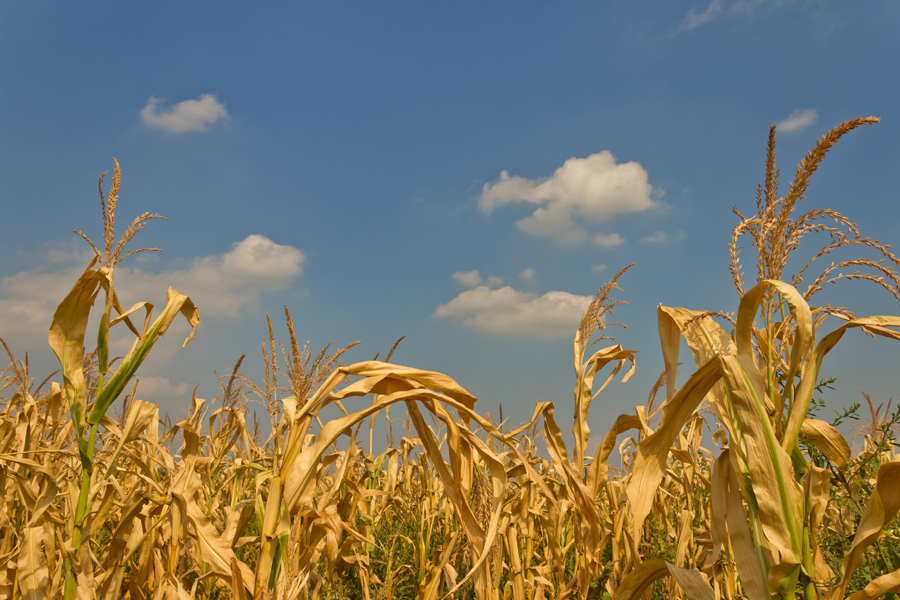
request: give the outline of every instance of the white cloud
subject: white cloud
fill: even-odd
[[[16,334],[30,332],[42,333],[46,337],[56,307],[65,297],[84,268],[71,268],[61,271],[46,273],[39,269],[31,271],[20,272],[12,276],[5,277],[0,280],[0,330],[7,341]]]
[[[781,0],[712,0],[710,4],[703,10],[699,12],[693,7],[679,24],[677,32],[691,31],[709,23],[718,21],[719,19],[739,15],[749,15],[759,6],[765,4],[782,4]]]
[[[224,105],[218,101],[214,95],[203,94],[199,98],[185,101],[166,107],[161,106],[165,99],[157,97],[150,97],[140,113],[141,120],[149,127],[162,129],[171,134],[179,134],[187,132],[206,132],[209,126],[221,119],[227,119],[229,116]]]
[[[595,265],[591,267],[591,271],[597,273],[603,272],[607,269],[607,265],[603,264],[599,264],[601,265]]]
[[[581,296],[559,291],[553,291],[540,295],[518,291],[508,286],[498,289],[491,289],[486,286],[480,286],[463,292],[449,302],[438,307],[434,313],[434,317],[447,317],[461,322],[464,326],[486,333],[520,337],[531,337],[545,339],[559,339],[573,336],[583,314],[591,301],[591,296]]]
[[[778,130],[789,133],[803,129],[812,125],[817,121],[818,115],[816,109],[797,109],[786,119],[776,124]]]
[[[526,281],[532,281],[536,273],[535,268],[527,268],[519,274],[520,278]]]
[[[187,406],[190,402],[192,387],[185,383],[174,385],[168,378],[159,376],[140,376],[138,383],[136,395],[138,399],[154,403],[161,406]],[[132,390],[129,385],[128,394]]]
[[[625,240],[617,233],[608,234],[598,233],[593,237],[593,242],[597,245],[606,248],[611,248],[622,244]]]
[[[223,254],[194,259],[187,269],[162,272],[158,274],[149,274],[137,268],[118,268],[117,273],[117,285],[139,301],[158,294],[169,286],[191,296],[203,314],[234,318],[244,311],[255,309],[261,293],[284,289],[301,273],[305,255],[299,250],[291,246],[277,244],[265,236],[254,234],[234,244],[231,250]]]
[[[488,285],[491,287],[495,287],[499,286],[503,284],[503,278],[501,277],[493,276],[489,276],[488,279]]]
[[[305,255],[299,250],[290,246],[276,244],[263,235],[250,235],[223,254],[194,259],[187,268],[151,273],[138,267],[118,266],[115,275],[116,289],[125,308],[139,301],[148,301],[160,305],[169,286],[190,296],[200,310],[201,318],[212,316],[235,318],[242,312],[255,308],[262,293],[284,289],[301,273]],[[31,340],[46,335],[58,303],[64,298],[85,268],[86,264],[79,264],[48,272],[42,268],[22,272],[0,279],[0,334],[9,341],[9,337]]]
[[[462,285],[468,288],[472,288],[478,286],[481,282],[481,277],[478,270],[471,271],[465,272],[460,271],[453,274],[452,277]]]
[[[650,197],[654,187],[648,182],[648,173],[639,163],[632,161],[620,165],[608,150],[582,158],[570,158],[548,178],[529,179],[502,172],[498,180],[484,185],[479,204],[480,209],[488,215],[499,207],[516,201],[539,205],[531,215],[516,222],[518,228],[530,234],[550,237],[559,244],[570,245],[580,244],[587,239],[587,232],[575,219],[596,222],[607,220],[617,215],[646,210],[658,205]]]
[[[668,234],[664,231],[658,231],[651,235],[643,237],[640,241],[646,243],[660,244],[666,242],[669,238]]]

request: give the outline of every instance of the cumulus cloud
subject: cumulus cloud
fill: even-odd
[[[206,132],[209,126],[221,119],[225,119],[229,116],[224,105],[218,101],[214,95],[204,94],[196,99],[186,100],[168,107],[162,106],[166,98],[150,97],[140,113],[141,120],[149,127],[161,129],[171,134],[179,134],[189,132]]]
[[[527,268],[519,274],[520,278],[526,281],[532,281],[536,273],[535,268]]]
[[[593,242],[597,245],[606,248],[611,248],[622,244],[625,240],[617,233],[608,234],[598,233],[593,238]]]
[[[816,109],[797,109],[786,119],[776,124],[776,128],[780,131],[788,133],[801,130],[812,125],[817,121],[818,115]]]
[[[641,211],[658,206],[651,196],[654,187],[648,182],[648,172],[635,161],[619,164],[608,150],[583,158],[570,158],[548,178],[532,179],[511,175],[506,171],[502,171],[499,179],[484,185],[479,203],[480,209],[487,214],[506,204],[524,202],[538,206],[531,215],[516,222],[519,229],[534,235],[551,237],[557,243],[567,245],[580,244],[587,239],[588,233],[576,220],[595,222],[608,220],[618,215]]]
[[[709,23],[715,22],[723,18],[745,15],[750,15],[758,7],[764,4],[779,4],[782,0],[713,0],[706,8],[700,11],[693,7],[679,24],[678,32],[691,31]]]
[[[518,291],[509,286],[491,290],[488,286],[479,286],[463,292],[446,304],[441,304],[435,311],[433,316],[439,318],[447,317],[460,322],[466,327],[485,333],[519,337],[530,337],[550,340],[571,337],[580,322],[581,317],[591,301],[591,296],[581,296],[559,291],[551,291],[541,295]]]
[[[488,279],[488,285],[491,287],[496,287],[502,285],[504,281],[502,277],[493,276],[489,276]]]
[[[34,332],[46,334],[49,329],[53,314],[57,305],[66,296],[83,269],[71,268],[51,273],[47,273],[40,270],[22,272],[0,279],[0,330],[7,339],[21,333]]]
[[[607,269],[607,265],[603,264],[599,264],[601,265],[595,265],[591,267],[592,272],[599,273],[604,271]]]
[[[146,297],[170,286],[189,295],[205,314],[233,318],[237,317],[243,311],[255,309],[261,293],[284,289],[301,273],[305,255],[298,249],[288,245],[277,244],[263,235],[254,234],[233,245],[231,250],[223,254],[194,259],[188,268],[152,274],[145,273],[140,268],[122,269],[117,270],[117,279],[122,290],[133,290],[136,297]]]
[[[152,273],[137,267],[119,266],[115,276],[117,292],[126,308],[135,302],[148,301],[158,304],[165,298],[165,291],[169,286],[190,296],[200,309],[202,318],[212,316],[234,318],[244,311],[254,310],[262,293],[284,289],[301,273],[305,255],[299,250],[289,245],[280,245],[261,235],[250,235],[226,253],[194,259],[186,268]],[[0,331],[6,336],[27,335],[30,340],[36,335],[46,335],[57,306],[83,271],[85,265],[81,264],[51,271],[37,269],[18,273],[0,280]]]
[[[478,270],[471,270],[473,271],[462,272],[462,271],[454,273],[452,277],[462,285],[468,288],[472,288],[478,286],[481,282],[481,277]]]
[[[640,241],[644,243],[648,243],[659,244],[666,242],[669,238],[668,234],[664,231],[658,231],[651,235],[643,237]]]

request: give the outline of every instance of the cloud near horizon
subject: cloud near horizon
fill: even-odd
[[[533,235],[550,237],[557,243],[563,245],[576,245],[584,242],[589,234],[576,220],[591,222],[606,221],[618,215],[643,211],[659,205],[650,197],[655,188],[648,182],[648,172],[637,162],[618,163],[611,152],[605,150],[584,158],[570,158],[548,178],[530,179],[510,174],[504,169],[498,179],[484,185],[478,207],[487,214],[504,205],[521,202],[538,205],[532,214],[516,222],[519,229]],[[593,240],[599,245],[607,247],[618,245],[623,241],[617,233],[596,235]]]
[[[254,234],[233,245],[231,250],[222,254],[196,258],[185,268],[152,273],[137,267],[117,266],[115,278],[117,292],[126,309],[136,302],[149,301],[161,306],[169,286],[191,297],[200,310],[201,317],[236,318],[243,312],[255,309],[262,293],[283,289],[292,283],[302,272],[305,255],[293,246],[276,244],[267,237]],[[0,280],[0,330],[5,338],[11,337],[32,340],[38,335],[46,335],[56,308],[86,267],[81,260],[79,264],[48,272],[43,268],[20,272]],[[84,259],[82,254],[73,258]]]
[[[551,291],[541,295],[519,291],[507,286],[497,289],[491,289],[485,284],[463,292],[447,303],[439,306],[432,315],[437,318],[450,318],[455,321],[461,321],[465,327],[484,333],[515,337],[525,337],[549,340],[561,339],[573,336],[583,314],[591,302],[592,296],[581,296],[559,291]]]
[[[816,123],[818,116],[816,109],[795,109],[788,118],[775,124],[778,131],[789,133],[804,129]]]
[[[196,99],[186,100],[168,107],[160,106],[165,102],[165,98],[151,96],[140,113],[141,120],[149,127],[163,130],[170,134],[179,134],[189,132],[206,132],[209,126],[220,120],[230,118],[225,107],[215,96],[210,94],[204,94]]]

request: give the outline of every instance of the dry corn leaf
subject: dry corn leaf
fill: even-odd
[[[763,547],[768,551],[769,569],[767,588],[771,593],[786,581],[787,575],[800,564],[801,530],[797,508],[803,506],[800,490],[793,478],[790,459],[778,443],[765,409],[765,380],[750,356],[741,355],[719,358],[728,396],[740,425],[750,482],[744,489],[745,498],[757,506]]]
[[[407,401],[407,409],[447,495],[461,519],[461,523],[468,539],[474,548],[473,552],[475,556],[471,570],[457,583],[456,588],[447,593],[453,593],[471,576],[478,596],[490,591],[490,572],[485,563],[499,528],[499,509],[505,477],[505,471],[500,461],[495,458],[488,463],[494,484],[491,519],[486,529],[482,528],[472,511],[465,497],[466,493],[458,479],[454,479],[446,468],[438,445],[430,428],[426,425],[417,405],[411,401]],[[493,454],[485,447],[478,450],[483,451],[482,458],[489,458]]]
[[[811,465],[803,481],[806,488],[805,494],[809,508],[809,512],[807,516],[808,530],[812,532],[818,532],[830,499],[831,472],[826,469]],[[809,535],[810,550],[813,560],[813,571],[810,575],[817,581],[826,581],[832,579],[835,575],[827,564],[819,547],[818,535]]]
[[[193,329],[183,343],[185,347],[195,334],[200,321],[199,312],[188,296],[176,291],[170,287],[167,293],[166,303],[160,315],[153,324],[145,328],[113,375],[98,393],[94,406],[87,418],[91,424],[99,423],[109,407],[124,389],[153,346],[165,333],[178,314],[182,313]],[[152,305],[141,303],[147,306],[147,319],[149,320]]]
[[[715,591],[703,578],[700,572],[695,569],[689,570],[674,566],[661,559],[650,559],[643,562],[628,574],[612,595],[613,600],[639,600],[644,594],[652,583],[670,575],[687,595],[687,598],[702,600],[716,600]]]
[[[752,344],[752,339],[755,329],[753,324],[760,305],[770,287],[774,288],[788,305],[796,326],[790,357],[789,370],[785,377],[786,381],[793,382],[793,376],[800,372],[800,367],[809,347],[814,341],[814,334],[811,309],[805,299],[793,286],[778,280],[763,280],[756,284],[742,296],[736,319],[735,334],[735,342],[738,354],[745,355],[753,359],[754,365],[758,366]]]
[[[710,516],[710,533],[712,540],[712,553],[709,563],[716,563],[719,559],[720,554],[726,543],[729,534],[726,518],[727,508],[728,465],[727,467],[729,449],[726,448],[713,463],[711,480],[709,512]]]
[[[675,557],[675,566],[679,567],[683,567],[687,565],[687,557],[688,545],[693,541],[693,527],[694,513],[686,509],[681,511],[681,513],[678,518],[679,531]]]
[[[817,419],[807,418],[802,421],[800,433],[835,465],[841,469],[849,463],[851,453],[849,445],[840,433],[829,423]]]
[[[560,430],[554,419],[554,408],[553,403],[544,403],[543,412],[545,431],[545,438],[552,463],[563,479],[568,498],[574,505],[582,520],[581,525],[587,529],[581,538],[588,561],[593,561],[595,554],[600,552],[599,544],[602,537],[601,525],[595,500],[591,492],[581,479],[583,470],[581,466],[577,467],[569,462]]]
[[[693,414],[697,407],[712,387],[721,377],[721,365],[718,360],[712,359],[696,371],[679,391],[665,404],[660,425],[655,432],[638,445],[626,490],[626,494],[631,507],[633,520],[631,534],[634,539],[640,539],[640,531],[647,516],[650,512],[655,492],[664,477],[666,457],[674,441],[687,421]]]
[[[188,518],[195,530],[201,558],[210,565],[210,571],[230,581],[232,568],[231,562],[235,555],[229,542],[224,540],[197,504],[194,497],[201,485],[200,476],[196,470],[211,459],[200,459],[196,457],[188,457],[183,463],[181,470],[172,483],[171,494],[178,503],[181,512]],[[253,587],[255,580],[253,573],[243,562],[238,561],[245,584]]]
[[[43,532],[43,526],[26,527],[23,532],[23,539],[20,547],[16,573],[19,590],[23,598],[30,600],[43,600],[47,597],[48,587],[48,571],[47,560],[42,546]]]
[[[232,557],[231,561],[232,573],[232,582],[231,589],[234,600],[249,600],[243,581],[242,571],[236,558]]]
[[[745,592],[750,600],[770,600],[761,563],[761,558],[754,542],[753,534],[748,523],[747,515],[742,500],[743,485],[739,473],[735,468],[735,456],[727,449],[722,452],[714,467],[720,470],[725,486],[726,522],[736,565]],[[722,518],[714,514],[712,518]]]
[[[877,539],[885,525],[891,521],[900,509],[900,457],[890,462],[881,465],[878,471],[875,487],[870,497],[859,523],[851,548],[842,561],[842,577],[839,583],[832,591],[830,598],[834,600],[840,600],[843,596],[852,575],[862,563],[864,550]]]
[[[638,415],[621,414],[616,420],[613,426],[606,435],[597,450],[588,470],[587,487],[593,493],[593,497],[597,498],[607,482],[608,476],[608,459],[615,446],[617,437],[626,431],[633,429],[643,430],[644,424]]]
[[[579,465],[583,463],[587,443],[590,436],[590,429],[587,423],[588,414],[592,401],[609,383],[618,373],[626,362],[630,362],[631,366],[629,370],[621,379],[624,384],[635,372],[635,359],[633,351],[623,349],[620,345],[602,349],[596,352],[583,364],[576,364],[576,372],[578,376],[575,393],[575,422],[573,428],[575,443],[573,458],[573,464]],[[594,393],[593,388],[593,380],[596,374],[608,364],[615,361],[616,366],[603,385]],[[581,358],[576,351],[576,360]]]
[[[886,328],[891,327],[900,327],[900,317],[882,316],[871,316],[849,320],[824,336],[816,346],[810,361],[803,369],[801,381],[796,393],[795,406],[806,406],[805,410],[792,410],[786,424],[782,439],[782,447],[790,452],[794,447],[798,437],[817,383],[817,377],[824,358],[836,345],[849,328],[860,327],[874,334],[893,339],[900,339],[900,333]]]
[[[666,565],[669,574],[685,593],[685,597],[691,600],[717,600],[715,592],[698,569],[689,569],[683,568],[667,563]]]
[[[704,311],[696,311],[680,308],[657,306],[658,326],[666,373],[667,399],[671,398],[674,394],[677,381],[677,368],[680,349],[681,337],[684,336],[698,369],[715,356],[721,354],[728,355],[736,353],[736,347],[729,334]]]
[[[108,465],[105,476],[108,478],[114,467],[115,462],[123,447],[128,443],[137,439],[150,424],[158,422],[159,409],[158,405],[140,400],[133,400],[130,404],[123,431],[119,434],[119,441],[112,455],[108,460]]]
[[[881,576],[875,579],[866,585],[864,589],[850,595],[846,600],[875,600],[890,592],[900,592],[900,569]]]
[[[43,488],[38,497],[37,502],[33,505],[31,517],[25,527],[30,527],[37,526],[45,512],[56,501],[60,490],[53,478],[46,476],[42,478]]]
[[[55,311],[48,338],[48,342],[60,362],[66,394],[70,405],[72,423],[78,436],[83,436],[85,403],[86,394],[83,367],[84,350],[83,345],[89,314],[95,300],[101,280],[108,276],[108,269],[92,270],[93,265],[97,262],[95,257]]]

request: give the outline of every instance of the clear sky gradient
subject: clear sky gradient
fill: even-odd
[[[447,373],[478,396],[480,410],[518,422],[530,416],[535,400],[555,402],[561,426],[572,411],[572,336],[587,299],[620,267],[635,261],[616,297],[630,302],[615,315],[631,328],[615,332],[623,346],[639,351],[636,377],[603,393],[592,410],[591,428],[603,434],[617,415],[644,401],[662,366],[656,324],[657,304],[733,312],[738,300],[727,267],[733,205],[751,213],[757,184],[763,177],[767,128],[779,123],[778,154],[784,184],[818,136],[849,117],[876,115],[883,122],[851,133],[836,147],[815,176],[804,207],[835,208],[860,225],[863,233],[889,244],[900,241],[900,72],[900,3],[887,1],[641,0],[629,2],[514,3],[510,2],[242,3],[5,2],[0,5],[0,253],[0,333],[19,356],[28,351],[38,380],[55,366],[45,340],[52,312],[89,260],[89,248],[71,229],[102,239],[96,178],[118,159],[123,169],[118,229],[146,210],[169,218],[148,224],[133,246],[158,246],[166,252],[127,259],[115,279],[124,303],[162,302],[169,284],[196,299],[203,323],[188,348],[179,349],[187,326],[175,327],[142,369],[141,395],[171,412],[187,407],[194,384],[202,398],[217,395],[213,370],[224,374],[244,352],[246,375],[262,382],[260,350],[270,312],[280,341],[287,342],[282,306],[290,308],[300,338],[313,344],[363,342],[347,355],[348,361],[368,360],[406,334],[393,362]],[[861,399],[859,387],[881,402],[898,395],[897,345],[852,333],[827,360],[823,371],[840,378],[825,400],[835,409]],[[898,314],[900,308],[888,293],[864,284],[834,287],[816,298],[868,314]]]

